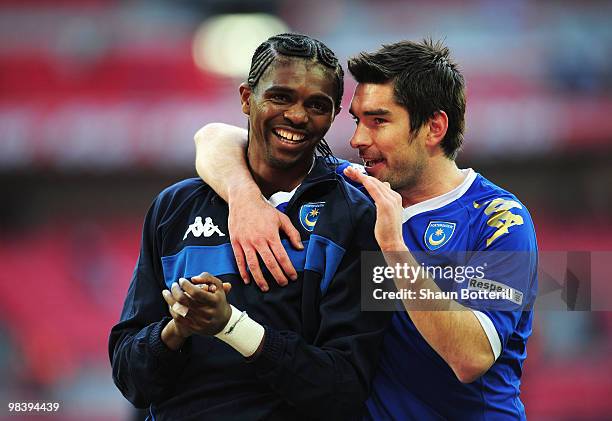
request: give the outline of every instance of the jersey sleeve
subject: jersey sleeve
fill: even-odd
[[[277,331],[266,327],[266,335],[262,352],[254,362],[258,377],[270,385],[274,391],[297,408],[300,412],[316,419],[357,419],[363,410],[363,405],[369,394],[371,380],[377,365],[380,345],[391,315],[387,312],[361,312],[360,256],[362,250],[376,250],[377,246],[373,237],[374,210],[364,220],[359,221],[354,240],[346,251],[327,289],[321,298],[319,309],[320,321],[313,345],[308,343],[296,333],[288,331]]]
[[[159,241],[157,234],[161,210],[161,201],[159,196],[149,210],[144,223],[140,253],[132,277],[121,315],[120,322],[112,328],[109,341],[109,354],[112,367],[113,380],[124,396],[136,407],[143,408],[166,398],[172,391],[173,380],[185,367],[188,361],[190,341],[188,340],[180,351],[172,351],[161,341],[161,331],[171,319],[162,292],[164,288],[162,271],[157,245]]]
[[[475,251],[471,252],[466,264],[476,276],[456,285],[460,297],[459,302],[473,310],[486,333],[497,358],[507,343],[511,335],[517,330],[522,312],[532,310],[537,290],[537,266],[538,258],[535,232],[531,218],[526,208],[514,199],[496,199],[481,205],[475,203],[474,207],[481,206],[481,221],[480,230],[476,243]],[[500,342],[493,336],[492,326]]]

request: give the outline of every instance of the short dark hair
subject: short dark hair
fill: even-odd
[[[445,156],[454,160],[463,142],[466,103],[465,90],[465,81],[456,64],[450,57],[449,49],[440,41],[435,42],[430,39],[425,39],[421,42],[401,41],[396,43],[383,45],[379,50],[372,52],[363,52],[349,60],[348,65],[349,70],[358,83],[368,83],[383,84],[393,80],[394,86],[394,94],[396,102],[405,107],[409,113],[411,122],[410,127],[411,133],[415,132],[427,122],[438,111],[444,111],[448,117],[448,127],[447,132],[441,143]]]
[[[344,72],[341,65],[333,51],[320,41],[312,38],[305,35],[293,33],[285,33],[270,37],[270,38],[262,43],[255,51],[252,58],[251,65],[247,81],[249,87],[255,88],[260,79],[266,70],[275,59],[280,56],[301,58],[318,63],[332,70],[335,78],[336,92],[335,105],[336,109],[340,108],[344,87]]]

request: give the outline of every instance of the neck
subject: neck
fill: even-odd
[[[280,168],[272,165],[264,159],[253,159],[254,153],[250,147],[247,153],[247,161],[254,180],[260,189],[263,195],[268,198],[273,194],[279,191],[291,191],[303,182],[312,165],[314,157],[311,159],[303,159],[287,168]]]
[[[398,190],[402,197],[402,205],[404,208],[433,198],[449,192],[459,186],[465,180],[465,175],[457,166],[454,160],[451,160],[444,157],[437,157],[429,162],[413,185],[407,186]]]

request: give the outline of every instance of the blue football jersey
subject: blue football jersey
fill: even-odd
[[[445,194],[403,209],[403,234],[405,243],[418,262],[429,267],[484,267],[484,277],[464,277],[461,281],[436,278],[436,282],[443,291],[456,291],[459,302],[473,311],[489,339],[496,361],[484,375],[469,385],[461,383],[447,364],[425,341],[405,311],[397,312],[385,337],[380,365],[373,383],[372,393],[367,405],[370,418],[377,420],[420,420],[455,419],[468,420],[525,419],[525,410],[519,396],[519,389],[523,363],[526,357],[526,344],[532,329],[532,307],[537,291],[537,246],[534,227],[528,211],[515,196],[492,183],[471,169],[463,171],[466,177],[460,186]],[[480,291],[505,291],[496,299],[484,298],[474,293]],[[348,164],[343,162],[338,171],[339,174]]]

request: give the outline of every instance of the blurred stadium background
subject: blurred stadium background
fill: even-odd
[[[307,33],[326,42],[344,60],[352,54],[401,39],[444,38],[462,67],[468,83],[468,126],[461,166],[471,166],[518,195],[533,213],[541,250],[611,251],[612,239],[612,4],[608,1],[461,1],[435,0],[419,4],[394,0],[313,0],[301,2],[280,0],[216,0],[204,1],[0,0],[0,273],[2,318],[0,322],[0,417],[27,419],[24,415],[8,415],[7,402],[60,401],[62,406],[53,419],[127,420],[134,412],[112,384],[106,347],[109,329],[117,321],[138,250],[141,224],[147,208],[158,191],[177,180],[194,175],[193,133],[204,123],[218,121],[244,125],[237,94],[238,85],[254,46],[272,33],[290,30]],[[583,312],[539,311],[524,373],[523,398],[531,420],[612,420],[612,312]],[[344,110],[327,137],[338,156],[355,158],[347,143],[354,124]],[[348,76],[344,104],[346,110],[354,84]]]

